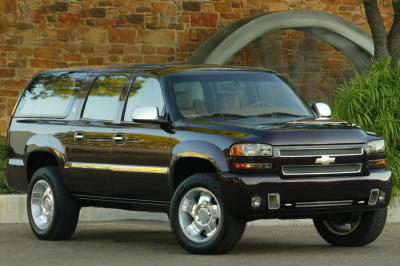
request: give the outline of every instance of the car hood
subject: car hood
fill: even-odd
[[[344,121],[330,119],[316,118],[299,119],[287,118],[272,119],[258,118],[249,118],[224,120],[220,118],[203,121],[191,121],[189,126],[194,131],[219,135],[223,135],[237,139],[236,142],[244,141],[268,143],[274,145],[312,145],[365,143],[374,139],[379,139],[379,137],[370,133],[366,133],[357,125]]]

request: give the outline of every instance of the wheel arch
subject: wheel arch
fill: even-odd
[[[183,142],[179,144],[173,149],[170,167],[170,190],[172,195],[178,185],[189,176],[196,173],[215,172],[215,173],[228,171],[228,164],[223,151],[215,145],[202,141],[191,141],[189,142]],[[183,167],[184,171],[181,171]]]
[[[25,164],[28,183],[29,183],[31,177],[36,170],[46,165],[54,165],[58,167],[60,171],[61,176],[64,177],[64,170],[66,163],[66,158],[64,146],[62,144],[57,138],[51,135],[35,135],[28,140],[25,147],[24,166]]]

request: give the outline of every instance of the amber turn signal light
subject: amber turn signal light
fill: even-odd
[[[244,154],[244,148],[242,144],[237,144],[233,146],[232,147],[230,150],[230,154],[228,155],[233,156],[243,156]]]
[[[228,154],[232,157],[251,156],[272,156],[273,154],[272,150],[273,150],[271,145],[267,144],[255,143],[244,143],[240,144],[236,144],[232,146]]]
[[[386,159],[380,159],[378,160],[372,160],[368,161],[368,166],[371,167],[379,167],[381,168],[386,166]]]
[[[246,170],[244,169],[253,170],[272,169],[272,163],[234,163],[233,165],[235,169],[240,170]]]

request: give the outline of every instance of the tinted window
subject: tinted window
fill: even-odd
[[[84,73],[72,73],[68,74],[52,73],[46,73],[39,76],[33,83],[24,93],[22,97],[21,103],[17,111],[17,115],[42,116],[52,116],[61,117],[65,116],[68,111],[68,109],[82,85],[86,76]]]
[[[164,106],[164,102],[163,98],[162,91],[159,81],[155,78],[151,77],[137,77],[134,82],[128,97],[125,114],[124,115],[124,121],[132,121],[132,116],[133,112],[137,107],[142,106],[157,106],[160,113],[163,111]]]
[[[214,115],[228,114],[252,117],[257,116],[266,116],[271,115],[278,116],[284,113],[288,115],[303,117],[313,116],[309,109],[293,89],[283,80],[278,76],[274,74],[258,72],[221,72],[219,73],[211,72],[206,73],[186,74],[171,74],[169,79],[174,93],[176,104],[181,115],[187,118],[193,118]]]
[[[101,76],[97,77],[88,95],[82,117],[88,119],[111,121],[113,120],[116,114],[118,107],[118,103],[120,95],[126,80],[128,77],[125,75],[108,75],[106,76]]]

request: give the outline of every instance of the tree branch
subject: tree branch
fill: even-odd
[[[387,58],[388,56],[387,40],[387,36],[386,32],[380,12],[379,7],[377,0],[364,0],[364,6],[368,23],[371,30],[373,40],[375,49],[374,56],[375,61],[381,61]]]
[[[388,37],[388,50],[392,58],[391,67],[395,69],[398,65],[400,60],[400,0],[392,0],[392,2],[394,13],[393,23],[390,31]]]

